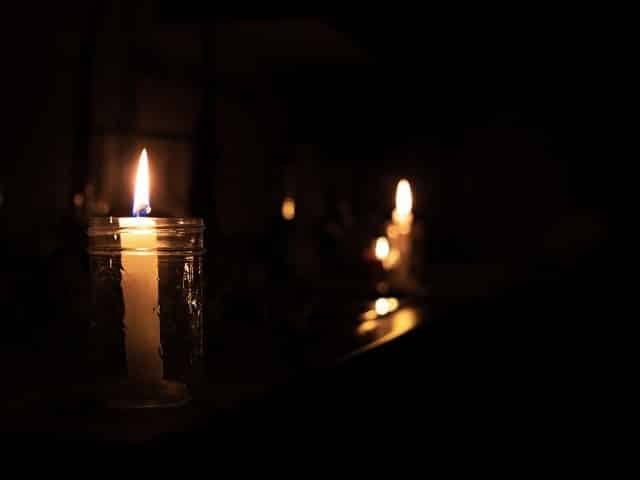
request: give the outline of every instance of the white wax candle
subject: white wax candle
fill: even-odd
[[[412,285],[411,271],[412,241],[411,234],[413,219],[412,209],[413,199],[410,186],[408,181],[403,179],[398,184],[396,192],[396,207],[392,213],[392,222],[387,230],[387,234],[390,238],[392,247],[398,251],[398,260],[392,269],[391,282],[395,287],[406,289],[410,289]]]
[[[152,384],[161,382],[163,378],[163,366],[161,352],[158,283],[157,237],[153,218],[119,218],[120,226],[126,228],[121,232],[122,262],[122,286],[125,312],[124,317],[125,340],[128,374],[130,380],[141,383]]]

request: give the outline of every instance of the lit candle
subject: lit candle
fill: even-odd
[[[391,283],[394,287],[405,290],[411,289],[413,284],[410,271],[412,242],[411,233],[413,218],[412,210],[413,204],[413,199],[410,184],[405,178],[398,182],[395,198],[395,208],[392,213],[392,221],[387,228],[387,234],[391,242],[391,250],[396,250],[398,255],[396,260],[391,268]]]
[[[159,384],[163,378],[163,364],[161,354],[158,282],[157,236],[154,219],[143,217],[151,212],[149,197],[149,169],[146,149],[143,149],[139,162],[135,184],[135,191],[132,218],[120,218],[122,257],[122,287],[125,311],[124,315],[125,343],[129,379],[135,382],[147,384]]]
[[[283,200],[281,208],[281,214],[284,219],[288,221],[295,219],[295,198],[287,196]]]
[[[392,248],[387,238],[383,236],[377,238],[375,243],[374,250],[375,255],[376,259],[380,261],[384,270],[389,270],[393,268],[397,263],[399,259],[399,252],[396,248]]]
[[[390,252],[390,249],[388,241],[386,237],[378,237],[376,240],[374,249],[376,258],[382,262],[387,258]]]
[[[412,191],[409,183],[406,179],[402,179],[398,183],[396,190],[395,201],[396,206],[392,213],[393,224],[398,228],[400,234],[406,235],[410,233],[413,220],[412,208],[413,204]]]

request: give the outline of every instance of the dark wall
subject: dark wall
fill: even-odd
[[[298,251],[310,277],[348,256],[355,259],[391,213],[394,183],[404,175],[415,181],[417,215],[424,225],[424,281],[432,285],[434,295],[455,298],[497,295],[534,279],[563,281],[581,273],[585,261],[602,261],[607,234],[604,206],[606,177],[599,168],[602,150],[597,145],[602,122],[587,78],[593,65],[588,35],[561,30],[520,29],[520,20],[505,30],[438,26],[438,20],[397,14],[362,19],[353,17],[219,17],[167,4],[106,2],[90,7],[46,11],[34,19],[29,7],[3,16],[3,111],[7,125],[5,151],[0,170],[0,227],[4,265],[1,293],[5,305],[12,304],[17,291],[46,291],[49,280],[39,274],[42,268],[62,268],[69,283],[60,303],[74,295],[74,267],[88,214],[128,214],[133,166],[141,146],[147,146],[154,171],[153,212],[159,215],[205,215],[224,256],[269,270],[280,202],[284,194],[294,194],[299,202]],[[326,225],[340,215],[338,203],[350,211],[353,220],[337,247],[325,248]]]

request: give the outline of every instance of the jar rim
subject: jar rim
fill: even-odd
[[[192,217],[141,217],[153,221],[156,227],[170,227],[183,226],[204,227],[204,222],[202,218]],[[121,226],[119,220],[124,219],[130,220],[137,217],[120,217],[109,216],[105,217],[91,217],[88,222],[89,227],[97,227],[120,228]]]
[[[184,232],[203,233],[206,227],[202,218],[174,217],[165,218],[155,217],[141,217],[148,221],[153,221],[153,229],[160,235],[173,235],[179,232]],[[134,217],[93,217],[89,219],[87,231],[88,236],[97,238],[103,236],[131,230],[136,226],[125,222],[121,225],[119,220],[124,219],[130,222]]]

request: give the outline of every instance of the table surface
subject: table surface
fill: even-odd
[[[371,304],[362,302],[350,309],[348,315],[331,314],[331,309],[319,309],[301,325],[286,328],[298,328],[297,334],[282,335],[281,331],[270,329],[269,334],[249,322],[218,322],[216,338],[208,343],[206,357],[207,383],[185,407],[156,409],[118,410],[99,409],[88,403],[83,395],[86,387],[74,378],[74,359],[65,359],[64,353],[24,348],[2,353],[4,384],[0,413],[3,432],[43,433],[65,438],[102,441],[144,442],[166,432],[186,432],[209,420],[260,402],[274,391],[314,372],[332,369],[381,348],[399,337],[417,329],[425,323],[426,307],[403,301],[397,311],[368,321],[355,312]]]

